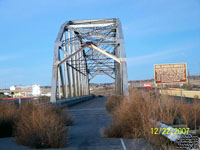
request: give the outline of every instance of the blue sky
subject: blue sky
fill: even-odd
[[[52,68],[54,42],[61,24],[68,20],[85,19],[112,18],[120,18],[123,28],[127,58],[128,70],[128,76],[129,80],[137,80],[150,78],[154,77],[153,65],[163,63],[179,63],[186,62],[191,75],[200,75],[200,0],[109,0],[59,0],[0,0],[0,84],[0,88],[4,88],[13,85],[30,85],[35,84],[46,85],[50,85]],[[93,82],[113,82],[109,78],[100,76],[93,80]]]

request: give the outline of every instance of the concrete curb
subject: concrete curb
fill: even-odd
[[[62,107],[68,106],[68,107],[76,104],[90,100],[96,96],[92,95],[86,95],[88,96],[83,96],[70,98],[58,100],[56,103],[49,103],[49,105],[52,105]]]

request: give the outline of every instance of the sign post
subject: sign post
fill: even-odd
[[[183,83],[181,83],[180,86],[180,90],[181,102],[183,102],[182,93],[182,89]]]
[[[182,102],[182,87],[183,83],[187,82],[187,74],[186,63],[178,63],[174,64],[162,64],[154,65],[155,81],[156,84],[177,83],[181,84],[180,85],[180,90],[181,100]]]

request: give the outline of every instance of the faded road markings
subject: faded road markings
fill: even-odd
[[[122,138],[120,138],[123,149],[124,150],[126,150],[126,147]]]

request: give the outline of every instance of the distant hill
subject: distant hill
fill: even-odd
[[[189,79],[192,80],[200,80],[200,75],[192,75],[194,76],[189,76]]]

